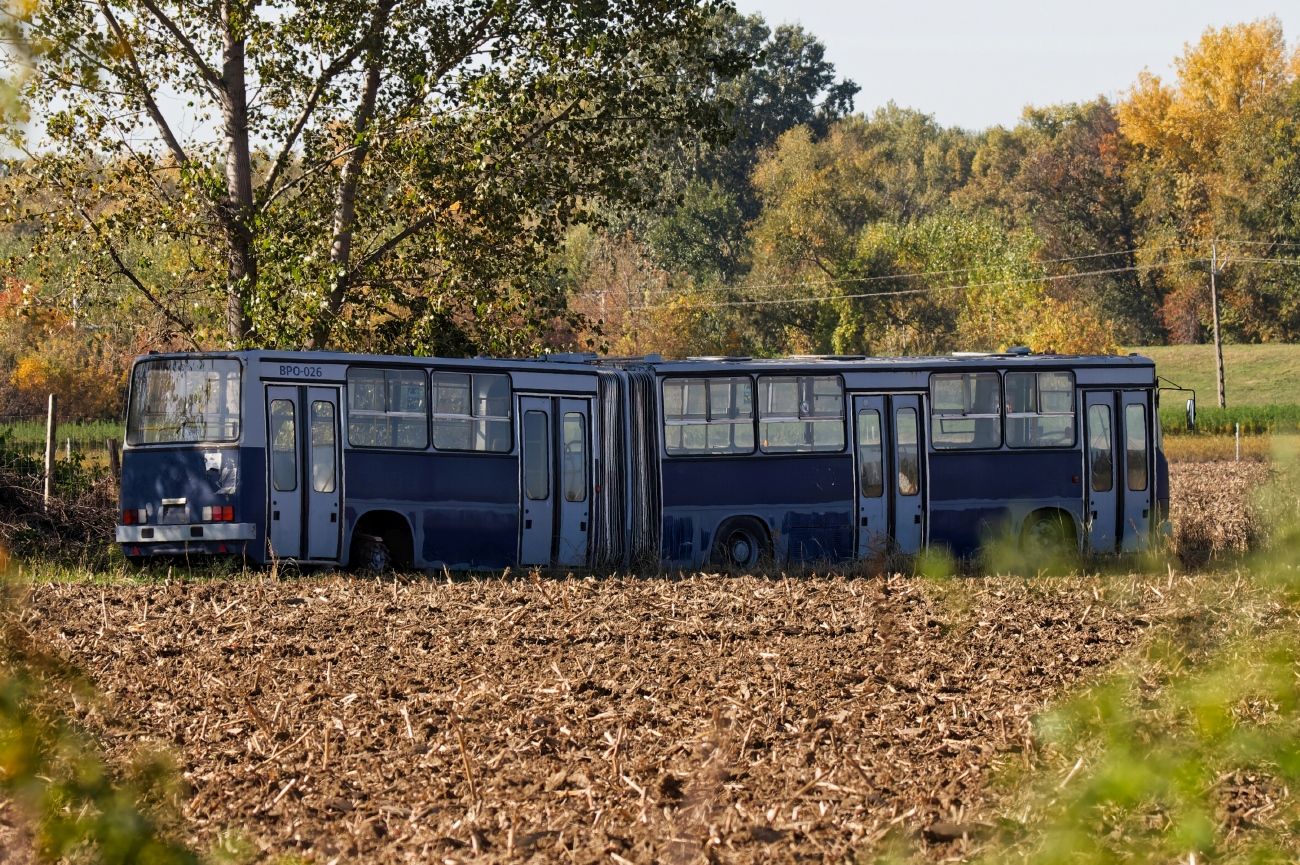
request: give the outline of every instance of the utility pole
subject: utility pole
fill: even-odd
[[[1223,275],[1223,269],[1219,267],[1219,262],[1217,256],[1217,243],[1212,240],[1212,252],[1211,265],[1209,270],[1212,307],[1214,346],[1215,344],[1217,395],[1219,408],[1226,408],[1224,371],[1220,325],[1220,319],[1216,277]]]

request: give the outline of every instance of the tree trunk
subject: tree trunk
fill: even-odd
[[[223,0],[221,7],[223,34],[222,57],[223,112],[226,164],[227,198],[224,207],[227,239],[228,269],[226,318],[228,339],[239,345],[251,334],[246,302],[257,283],[257,262],[253,251],[250,222],[253,211],[252,166],[249,140],[244,38],[240,30],[241,24],[233,19],[232,0]]]
[[[307,348],[317,350],[326,346],[348,292],[358,182],[368,151],[372,125],[383,68],[383,51],[392,0],[387,0],[377,7],[371,32],[372,43],[367,54],[361,97],[354,120],[352,141],[353,149],[346,158],[341,172],[334,215],[333,238],[330,251],[330,262],[335,275],[327,306],[313,326]]]

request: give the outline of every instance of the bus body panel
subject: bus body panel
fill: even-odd
[[[513,564],[518,524],[517,456],[510,454],[494,454],[347,450],[346,456],[348,519],[345,533],[350,535],[360,517],[371,511],[391,511],[405,515],[412,524],[417,567],[496,568]]]
[[[760,519],[773,531],[774,553],[779,560],[841,559],[853,556],[853,457],[846,452],[831,454],[765,454],[747,459],[730,456],[665,458],[661,466],[663,505],[663,559],[674,566],[695,567],[708,561],[714,534],[723,521],[731,517],[750,516]]]
[[[1040,509],[1058,509],[1069,514],[1077,527],[1083,524],[1083,495],[1081,453],[1077,443],[1074,448],[1055,450],[933,451],[929,454],[930,476],[930,544],[946,546],[953,555],[968,556],[989,541],[1007,537],[1017,539],[1027,517]]]

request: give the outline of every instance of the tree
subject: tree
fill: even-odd
[[[717,50],[707,31],[715,7],[692,0],[610,0],[590,5],[551,0],[313,0],[294,3],[218,0],[197,5],[169,0],[55,0],[9,6],[10,35],[35,49],[23,95],[44,123],[48,141],[36,145],[14,138],[28,153],[9,218],[40,226],[28,259],[39,272],[44,254],[76,241],[89,245],[85,274],[131,288],[178,333],[227,344],[334,346],[407,351],[509,349],[535,342],[564,312],[558,298],[535,295],[528,282],[566,227],[602,201],[637,198],[637,176],[626,167],[641,157],[647,142],[683,134],[710,142],[722,129],[721,107],[706,97],[704,83],[743,67],[743,54]],[[178,297],[165,276],[194,278],[203,290]],[[159,255],[178,265],[151,281]],[[197,132],[185,135],[178,115],[199,120]]]
[[[1249,23],[1209,29],[1176,60],[1176,79],[1172,85],[1145,71],[1117,108],[1121,132],[1133,154],[1129,176],[1143,194],[1140,209],[1145,260],[1158,261],[1167,247],[1183,245],[1208,258],[1210,242],[1218,239],[1248,241],[1263,239],[1240,235],[1247,225],[1231,217],[1253,193],[1254,181],[1272,160],[1290,158],[1267,143],[1286,93],[1296,77],[1297,56],[1287,49],[1280,22],[1274,17]],[[1209,312],[1204,271],[1196,268],[1184,267],[1161,270],[1162,320],[1173,341],[1199,341]],[[1263,333],[1257,325],[1243,325],[1242,316],[1251,304],[1234,304],[1229,285],[1224,319],[1228,330],[1247,337]],[[1271,147],[1273,156],[1258,160]],[[1254,162],[1254,168],[1243,173],[1239,170]],[[1289,141],[1283,150],[1295,148]]]
[[[1053,275],[1083,274],[1094,270],[1110,272],[1055,282],[1053,292],[1060,300],[1096,310],[1099,315],[1122,324],[1123,338],[1130,344],[1144,344],[1163,336],[1155,312],[1159,302],[1152,282],[1133,271],[1122,271],[1137,264],[1135,249],[1140,239],[1140,190],[1128,179],[1128,154],[1113,106],[1104,98],[1088,103],[1026,108],[1021,123],[1011,130],[996,128],[982,134],[972,164],[972,180],[952,197],[964,211],[999,213],[1008,225],[1030,228],[1043,242],[1040,255]]]
[[[671,172],[663,179],[658,212],[650,214],[642,231],[657,262],[667,270],[684,272],[699,281],[736,278],[744,265],[746,226],[757,217],[761,206],[751,178],[762,152],[792,128],[806,127],[815,138],[824,135],[833,123],[851,112],[858,85],[850,80],[837,80],[834,66],[825,59],[825,45],[799,26],[783,25],[771,30],[760,15],[742,16],[727,8],[717,15],[712,26],[719,45],[732,52],[755,58],[753,63],[736,74],[717,80],[712,96],[725,117],[727,136],[713,143],[669,142]]]

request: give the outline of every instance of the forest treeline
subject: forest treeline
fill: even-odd
[[[1212,251],[1227,262],[1220,280],[1224,334],[1231,341],[1293,341],[1300,330],[1300,59],[1273,18],[1208,30],[1161,75],[1142,70],[1117,100],[1027,108],[1017,126],[976,131],[943,127],[923,111],[892,105],[855,113],[856,83],[839,78],[815,35],[698,0],[618,0],[581,7],[538,0],[327,0],[308,6],[116,0],[95,5],[10,3],[0,33],[11,57],[23,59],[2,90],[7,151],[0,247],[6,274],[0,301],[0,413],[35,411],[49,390],[62,392],[72,415],[103,416],[119,407],[126,360],[144,350],[253,346],[453,355],[592,349],[610,354],[918,354],[1027,345],[1039,351],[1108,352],[1122,345],[1203,342],[1210,326],[1208,263]]]
[[[1116,346],[1204,342],[1211,331],[1208,269],[1212,248],[1229,261],[1220,280],[1224,338],[1237,342],[1292,341],[1300,334],[1297,203],[1300,186],[1300,60],[1288,47],[1276,18],[1207,31],[1177,59],[1167,79],[1143,70],[1119,100],[1027,108],[1016,127],[969,131],[941,126],[923,112],[894,106],[778,129],[751,151],[746,172],[719,171],[710,155],[695,161],[659,210],[637,215],[623,232],[579,229],[570,234],[561,270],[574,304],[606,324],[604,335],[614,353],[726,354],[829,353],[900,354],[992,349],[1015,344],[1065,352],[1114,350]],[[811,106],[821,95],[809,86],[796,99]],[[734,161],[736,142],[723,150]]]

